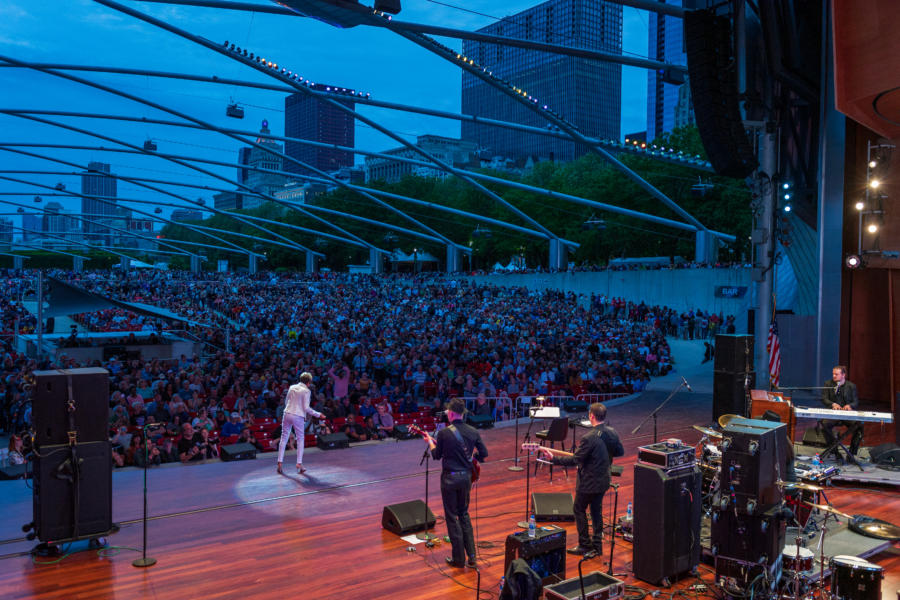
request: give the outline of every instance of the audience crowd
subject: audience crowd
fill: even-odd
[[[75,320],[90,331],[142,331],[185,330],[202,343],[200,354],[167,361],[117,357],[87,366],[65,356],[39,363],[16,352],[9,343],[14,315],[21,323],[31,317],[16,300],[3,303],[2,364],[0,368],[0,427],[13,433],[29,428],[34,369],[103,366],[110,374],[110,430],[116,466],[198,461],[218,457],[218,441],[242,439],[263,449],[271,448],[287,387],[304,371],[314,374],[315,408],[327,415],[327,422],[307,424],[315,434],[341,429],[355,442],[397,435],[393,414],[439,412],[444,401],[455,396],[467,397],[478,415],[490,397],[500,419],[509,415],[510,398],[542,394],[572,396],[579,394],[641,391],[652,376],[663,375],[673,367],[666,335],[698,339],[732,327],[734,318],[696,310],[685,312],[607,297],[476,284],[442,274],[378,275],[264,273],[255,275],[217,274],[149,270],[137,272],[56,272],[52,275],[91,292],[122,300],[159,306],[184,317],[184,322],[164,323],[155,318],[113,309],[78,315]],[[146,452],[141,432],[146,431],[152,443]]]

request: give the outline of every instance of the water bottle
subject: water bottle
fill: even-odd
[[[821,459],[819,454],[817,453],[813,456],[812,462],[812,466],[817,469],[821,467],[822,465]]]
[[[534,514],[533,513],[529,516],[528,527],[528,538],[536,538],[536,523]]]
[[[632,521],[633,517],[633,504],[632,502],[628,502],[626,512],[626,520],[628,521]]]

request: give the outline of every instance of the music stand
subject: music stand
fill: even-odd
[[[515,400],[515,433],[514,444],[515,448],[514,461],[514,465],[509,467],[507,470],[517,472],[523,470],[523,467],[519,466],[519,457],[520,449],[518,441],[519,411],[519,401],[522,396],[518,396]]]

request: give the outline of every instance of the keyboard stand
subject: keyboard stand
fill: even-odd
[[[826,457],[833,452],[837,454],[837,449],[842,449],[846,455],[849,463],[859,468],[862,472],[866,472],[862,465],[858,462],[856,458],[844,444],[843,439],[850,433],[855,431],[857,427],[855,426],[848,426],[844,432],[835,436],[835,441],[823,451],[822,456]],[[862,427],[862,422],[857,426]]]

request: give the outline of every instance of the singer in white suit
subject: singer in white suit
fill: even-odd
[[[297,443],[297,473],[303,473],[307,470],[302,465],[304,446],[304,435],[305,419],[308,414],[318,418],[323,418],[322,414],[310,407],[312,374],[305,372],[300,375],[300,381],[289,388],[285,400],[285,406],[282,423],[282,432],[279,447],[277,469],[278,474],[283,473],[282,466],[285,449],[290,435],[293,430]]]

